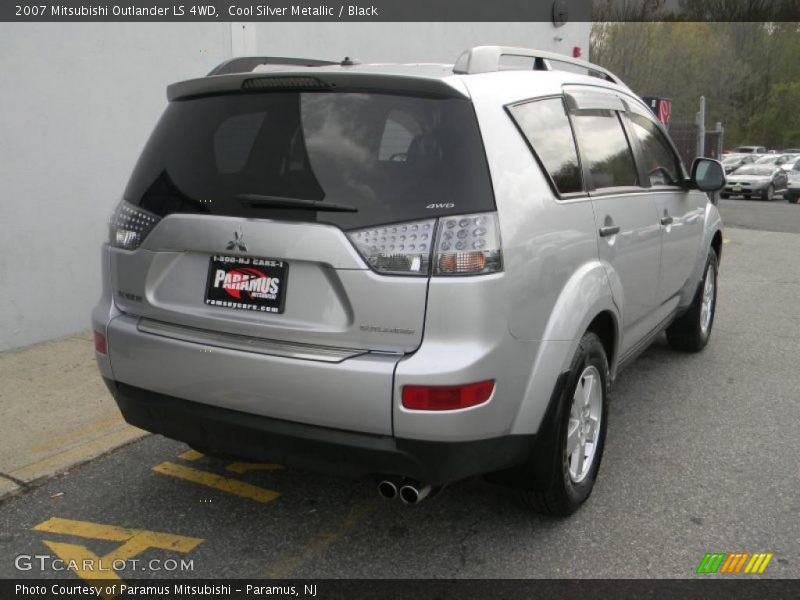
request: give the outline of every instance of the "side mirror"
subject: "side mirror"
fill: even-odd
[[[712,192],[717,191],[723,188],[725,184],[725,174],[722,165],[716,160],[705,158],[696,158],[692,164],[691,175],[691,186],[696,189],[706,192]]]

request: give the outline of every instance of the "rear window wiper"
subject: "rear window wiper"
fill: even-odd
[[[357,208],[353,206],[320,201],[300,199],[285,197],[246,193],[237,195],[236,198],[248,205],[255,207],[286,208],[289,209],[312,210],[335,212],[358,212]]]

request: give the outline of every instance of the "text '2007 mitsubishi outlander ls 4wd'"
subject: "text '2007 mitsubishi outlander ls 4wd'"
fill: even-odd
[[[663,329],[676,350],[697,351],[705,346],[713,323],[722,237],[720,216],[704,192],[723,187],[724,173],[718,162],[698,158],[688,176],[664,130],[640,99],[603,68],[566,57],[518,48],[479,47],[466,51],[454,65],[363,65],[299,59],[239,58],[222,64],[206,77],[169,86],[169,105],[144,149],[111,223],[110,238],[103,250],[103,296],[93,313],[98,365],[127,422],[210,452],[233,454],[307,468],[377,476],[381,494],[414,503],[448,482],[483,473],[519,488],[532,507],[558,515],[569,515],[588,497],[597,475],[607,430],[607,392],[616,372]]]

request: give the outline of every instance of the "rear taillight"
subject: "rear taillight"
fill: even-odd
[[[132,250],[138,248],[145,238],[160,220],[160,217],[122,200],[119,204],[112,215],[110,223],[109,242],[111,246]]]
[[[94,331],[94,341],[95,351],[100,354],[105,355],[107,354],[107,343],[106,338],[104,334],[98,331]]]
[[[502,255],[498,222],[496,212],[470,215],[448,217],[440,219],[436,240],[434,260],[434,275],[475,275],[496,272],[502,270]]]
[[[431,220],[403,223],[353,231],[346,234],[359,252],[375,271],[385,274],[427,276],[430,272],[430,260],[436,220]]]
[[[404,408],[415,410],[440,411],[461,409],[479,405],[488,401],[492,395],[494,388],[494,379],[480,382],[455,386],[430,386],[408,385],[402,388],[402,404]]]
[[[502,254],[497,213],[480,213],[390,225],[347,232],[349,239],[373,269],[381,274],[427,276],[431,274],[447,276],[477,275],[502,271]]]

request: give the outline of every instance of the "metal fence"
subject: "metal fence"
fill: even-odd
[[[668,127],[669,133],[684,163],[689,167],[692,163],[696,155],[698,126],[693,123],[670,122]]]
[[[697,145],[698,125],[694,123],[680,122],[671,122],[668,127],[669,133],[684,163],[689,167],[697,156]],[[723,134],[722,130],[705,131],[704,157],[713,158],[719,160],[722,149],[722,138]]]

